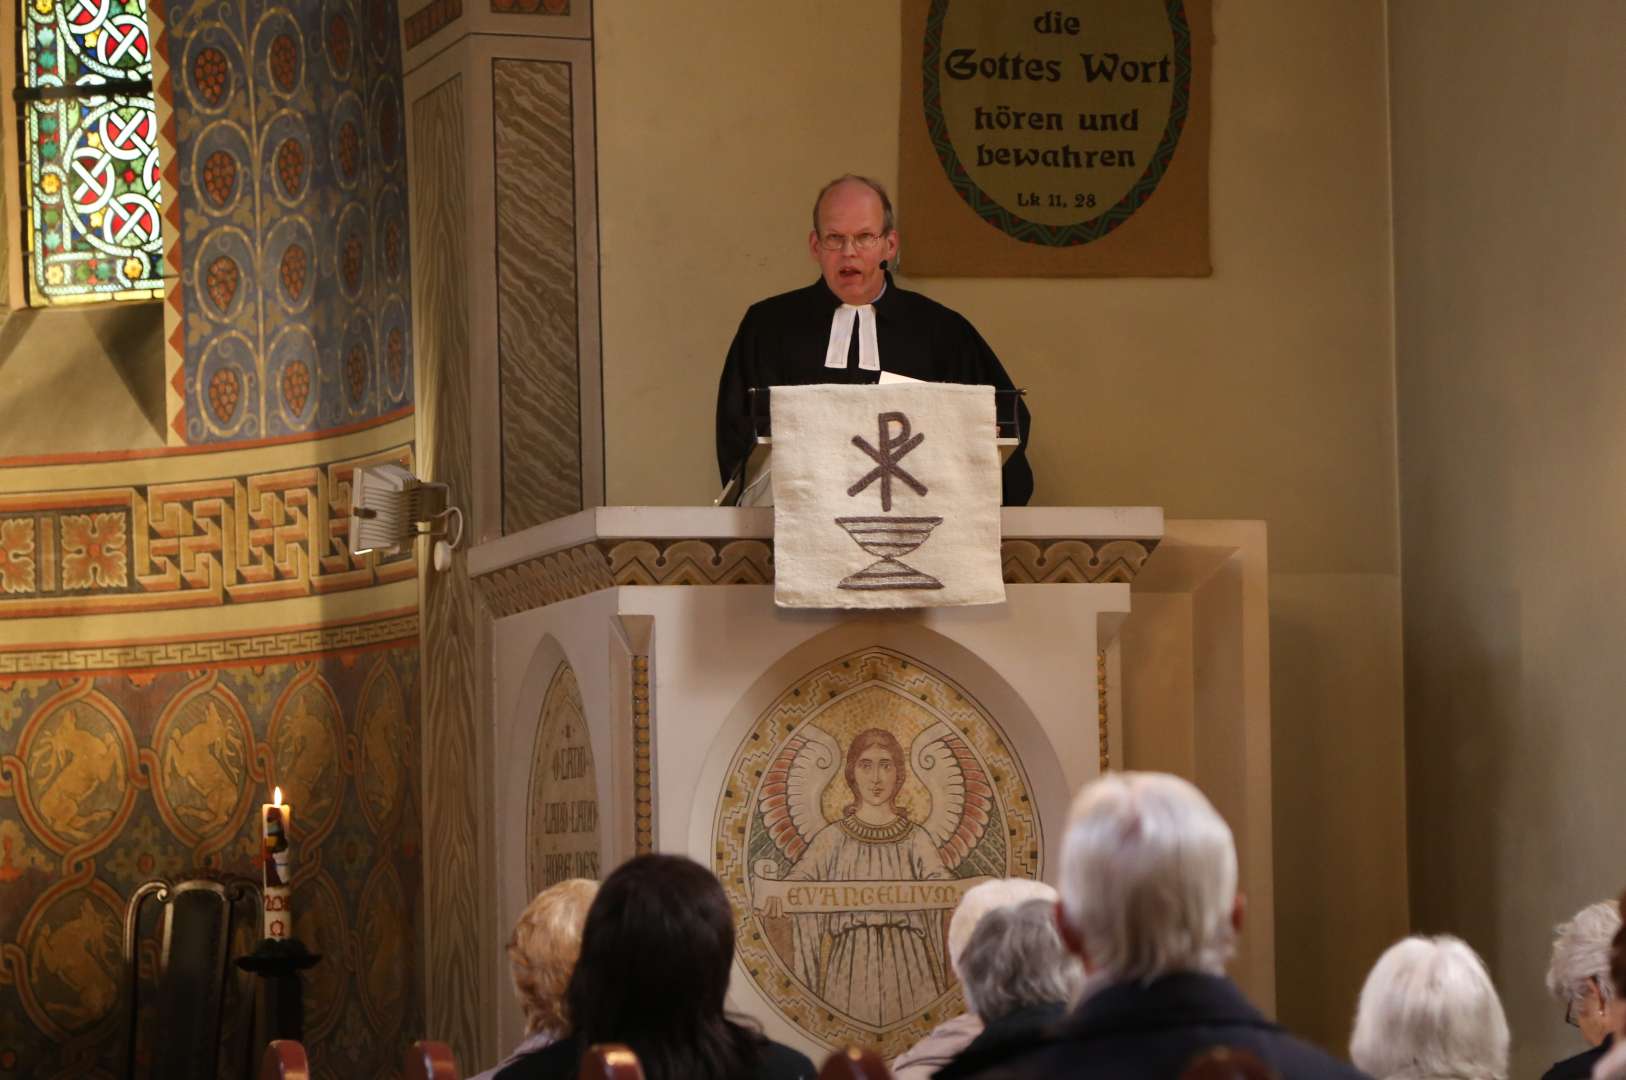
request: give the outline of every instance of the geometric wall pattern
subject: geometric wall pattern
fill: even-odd
[[[415,577],[417,567],[410,549],[392,556],[350,554],[348,548],[351,484],[356,467],[386,461],[412,467],[412,447],[402,446],[350,460],[274,471],[115,487],[0,494],[0,619],[215,606],[346,591]]]
[[[117,671],[58,678],[17,678],[0,681],[0,1076],[112,1075],[118,1047],[117,985],[123,901],[140,882],[156,876],[185,876],[200,868],[258,877],[259,805],[278,784],[293,807],[295,932],[324,958],[306,974],[306,1038],[318,1077],[393,1075],[405,1040],[423,1030],[412,940],[421,870],[416,738],[419,642],[412,638],[382,647],[327,654],[315,659],[147,672]]]
[[[193,444],[299,436],[359,427],[399,414],[411,405],[413,380],[400,45],[395,0],[171,0],[165,5],[176,136],[174,170],[182,238],[180,263],[182,367],[175,375],[180,406],[170,423],[181,441]]]

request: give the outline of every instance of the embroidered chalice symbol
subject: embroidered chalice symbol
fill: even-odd
[[[880,558],[871,565],[844,578],[837,587],[854,590],[943,589],[942,581],[902,562],[900,557],[917,549],[926,541],[935,527],[943,521],[943,517],[855,516],[835,518],[836,523],[846,531],[863,551]]]

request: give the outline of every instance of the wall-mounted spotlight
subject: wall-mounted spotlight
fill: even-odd
[[[463,529],[463,511],[449,503],[449,490],[447,484],[422,481],[397,463],[387,463],[355,469],[352,480],[352,509],[349,528],[349,547],[353,554],[361,555],[374,550],[393,555],[422,535],[435,536],[432,560],[436,569],[445,570],[450,564],[451,552],[461,540]],[[422,523],[431,523],[428,529],[417,528]],[[450,523],[454,517],[456,521],[455,532]]]

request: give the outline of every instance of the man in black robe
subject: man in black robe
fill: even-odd
[[[717,411],[717,456],[722,482],[727,483],[741,468],[755,441],[748,389],[778,385],[877,383],[883,371],[917,380],[1014,388],[998,358],[966,318],[925,296],[897,288],[887,268],[900,246],[885,189],[870,179],[848,175],[825,186],[815,203],[809,251],[822,270],[820,281],[750,306],[732,342],[720,382]],[[1031,421],[1025,404],[1019,404],[1019,444],[1003,465],[1003,504],[1024,506],[1032,496],[1033,476],[1025,455]]]

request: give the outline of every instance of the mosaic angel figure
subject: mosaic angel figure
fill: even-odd
[[[914,738],[907,756],[894,733],[877,727],[858,732],[843,754],[836,739],[815,724],[805,725],[774,758],[760,788],[759,805],[768,835],[789,867],[779,880],[834,882],[899,882],[949,879],[986,830],[992,812],[992,786],[962,737],[945,723],[936,723]],[[853,909],[791,916],[794,975],[832,1007],[868,1025],[884,1026],[909,1017],[934,1002],[951,981],[944,955],[944,910],[904,910],[891,904],[880,910]],[[922,822],[913,821],[897,801],[911,769],[928,794],[930,806]],[[839,773],[851,795],[837,820],[828,820],[822,809],[822,794]],[[770,859],[758,861],[757,876],[771,879],[781,863]]]

